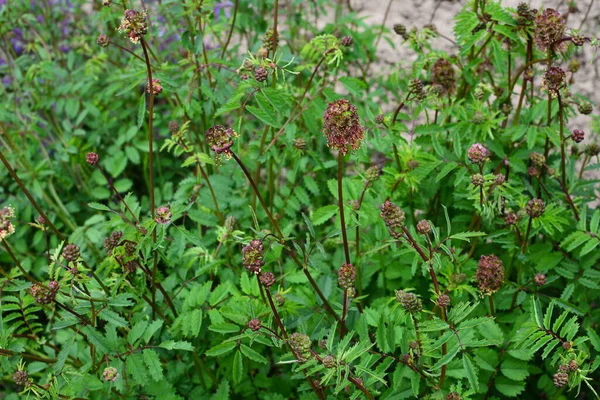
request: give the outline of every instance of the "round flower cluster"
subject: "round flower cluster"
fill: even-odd
[[[242,252],[243,259],[242,262],[245,268],[249,271],[256,274],[260,273],[261,268],[264,264],[263,251],[263,246],[261,241],[257,239],[253,239],[247,246],[243,247]]]
[[[347,289],[353,286],[355,281],[356,276],[356,272],[355,268],[352,264],[348,264],[344,263],[338,270],[338,285],[344,289]]]
[[[432,229],[430,224],[429,221],[426,220],[422,220],[418,222],[416,226],[417,231],[419,234],[426,235],[430,233]]]
[[[104,240],[103,245],[108,254],[111,255],[113,250],[120,245],[121,240],[123,236],[123,232],[121,231],[116,231],[111,233],[109,237],[108,237]]]
[[[2,240],[14,232],[15,230],[14,226],[11,222],[11,220],[14,216],[14,208],[8,206],[0,209],[0,240]]]
[[[103,373],[103,377],[106,382],[115,382],[120,375],[115,367],[108,367],[104,369]]]
[[[137,44],[140,40],[147,32],[147,15],[145,11],[141,12],[135,10],[129,9],[125,11],[125,12],[120,25],[118,28],[119,32],[125,33],[132,43]]]
[[[545,274],[539,273],[534,276],[534,283],[538,286],[542,286],[546,284],[547,278]]]
[[[450,93],[454,90],[455,84],[455,72],[453,68],[451,63],[447,60],[443,58],[439,58],[433,65],[431,72],[431,80],[434,85],[439,85],[442,89],[442,94]]]
[[[257,331],[261,329],[262,325],[261,321],[259,319],[255,318],[253,319],[252,319],[248,322],[248,326],[251,330],[256,332]]]
[[[571,139],[572,138],[574,142],[579,143],[583,141],[585,136],[585,135],[584,131],[577,129],[576,129],[572,131]]]
[[[380,216],[382,217],[391,236],[397,239],[402,235],[402,227],[405,220],[405,213],[396,205],[392,203],[387,199],[382,206]]]
[[[80,256],[80,250],[78,246],[74,244],[67,244],[63,249],[62,254],[63,258],[68,261],[73,262],[77,261]]]
[[[32,284],[30,288],[30,293],[33,298],[40,304],[49,304],[53,302],[59,289],[59,284],[55,281],[51,281],[48,286],[48,289],[42,286],[37,284]]]
[[[155,221],[159,224],[168,224],[171,220],[171,210],[169,206],[161,206],[156,209],[155,216]]]
[[[260,282],[267,288],[271,287],[276,282],[276,278],[274,274],[271,272],[264,272],[260,277]]]
[[[396,301],[398,301],[408,312],[412,314],[420,312],[422,309],[422,302],[415,293],[408,292],[401,290],[396,290],[395,295]]]
[[[364,128],[361,126],[356,107],[346,100],[341,99],[330,103],[324,113],[324,123],[323,132],[327,139],[329,148],[337,149],[343,155],[347,154],[349,148],[356,151],[364,138]]]
[[[226,128],[220,125],[218,125],[210,128],[206,131],[205,135],[207,143],[211,148],[217,155],[225,154],[228,159],[231,158],[231,150],[230,150],[233,145],[233,138],[237,136],[236,132],[230,128]]]
[[[478,263],[478,268],[476,274],[476,278],[478,282],[479,289],[485,294],[490,295],[498,290],[503,283],[504,275],[504,268],[503,263],[496,255],[482,255]]]
[[[289,341],[290,346],[296,355],[299,361],[302,362],[308,361],[311,357],[311,340],[307,335],[300,333],[295,332],[290,336]]]
[[[546,160],[544,155],[536,152],[532,152],[530,155],[530,159],[533,165],[540,167],[544,166]]]
[[[485,178],[480,174],[474,174],[471,178],[471,182],[475,187],[482,186],[485,182]]]
[[[547,8],[535,18],[535,41],[540,50],[545,51],[546,49],[555,50],[563,50],[566,46],[561,41],[566,31],[566,27],[563,21],[560,13],[551,8]]]
[[[437,300],[437,304],[440,308],[444,308],[448,307],[451,303],[451,300],[449,296],[445,294],[443,294],[439,296]]]
[[[162,92],[163,88],[159,79],[153,78],[152,80],[152,84],[151,86],[149,81],[147,81],[146,89],[147,93],[151,93],[151,90],[154,96],[158,95]]]
[[[542,215],[545,211],[545,206],[544,202],[540,199],[536,199],[534,198],[527,203],[526,207],[526,211],[528,215],[532,218],[537,218]]]
[[[98,164],[99,158],[98,154],[94,152],[88,152],[86,156],[86,161],[89,165],[94,166],[95,166]]]
[[[542,88],[547,90],[549,94],[553,97],[558,97],[559,90],[563,88],[566,82],[566,74],[564,70],[559,67],[553,66],[547,69],[544,75],[542,82]]]
[[[485,161],[490,155],[489,149],[478,143],[474,143],[468,150],[468,159],[474,163],[481,163]]]
[[[16,385],[20,386],[24,386],[26,387],[31,385],[31,381],[29,376],[27,372],[19,369],[13,374],[13,380]]]

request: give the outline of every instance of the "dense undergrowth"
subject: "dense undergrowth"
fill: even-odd
[[[599,157],[597,107],[573,89],[585,49],[596,50],[595,32],[580,31],[569,22],[584,2],[567,2],[558,10],[525,5],[512,9],[493,1],[470,0],[455,17],[446,52],[434,46],[441,38],[435,26],[404,27],[387,14],[382,25],[369,25],[347,2],[262,0],[100,1],[51,0],[28,2],[0,1],[0,74],[3,82],[0,115],[0,295],[0,390],[3,398],[120,398],[203,399],[370,398],[391,399],[598,398],[600,260],[600,211],[597,207]],[[387,67],[379,61],[378,49],[384,44],[409,50],[413,62]]]

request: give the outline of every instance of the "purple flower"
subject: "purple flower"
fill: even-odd
[[[215,21],[219,21],[221,15],[221,11],[223,11],[225,18],[229,18],[231,14],[230,8],[234,5],[230,2],[231,1],[226,0],[216,3],[213,11],[215,16]]]

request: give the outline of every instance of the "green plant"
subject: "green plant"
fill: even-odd
[[[582,69],[572,60],[598,43],[585,30],[589,9],[578,29],[570,29],[577,8],[535,10],[523,3],[514,9],[490,0],[471,0],[456,14],[452,39],[431,25],[409,29],[389,19],[391,0],[381,25],[370,25],[345,2],[261,1],[97,1],[89,11],[82,1],[51,0],[39,3],[0,2],[0,51],[4,106],[0,111],[0,241],[0,352],[1,390],[7,399],[30,398],[381,398],[467,399],[518,398],[598,398],[600,340],[597,296],[600,292],[600,211],[597,207],[598,122],[593,101],[575,92]],[[385,68],[378,52],[381,39],[412,54],[407,68]],[[311,22],[329,12],[335,18],[320,28]],[[452,50],[440,50],[438,38],[453,45]]]

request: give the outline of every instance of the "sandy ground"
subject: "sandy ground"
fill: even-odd
[[[454,23],[453,18],[462,8],[466,4],[466,0],[456,1],[434,0],[352,0],[351,5],[369,24],[380,25],[384,20],[388,5],[389,11],[385,24],[390,30],[395,23],[404,24],[409,30],[413,27],[421,28],[425,25],[433,23],[441,34],[450,38],[454,38],[452,30]],[[592,115],[598,115],[600,100],[600,63],[596,59],[600,54],[596,54],[596,50],[587,45],[584,50],[579,52],[578,57],[581,64],[581,69],[575,76],[575,81],[571,87],[573,93],[590,97],[594,106],[594,111]],[[569,28],[581,29],[581,33],[590,36],[600,36],[600,1],[590,0],[576,0],[578,11],[569,15],[567,24]],[[384,40],[380,40],[378,53],[383,68],[401,68],[410,66],[412,53],[408,46],[398,45],[395,50]],[[567,5],[570,1],[558,0],[540,1],[536,0],[528,2],[532,8],[553,8],[564,14],[568,9]],[[571,129],[579,128],[591,133],[591,116],[583,116],[579,115],[569,123]],[[437,38],[434,43],[435,48],[442,49],[452,53],[456,48],[448,41],[442,38]],[[502,5],[516,8],[522,0],[503,0]],[[581,24],[588,12],[585,24]]]

